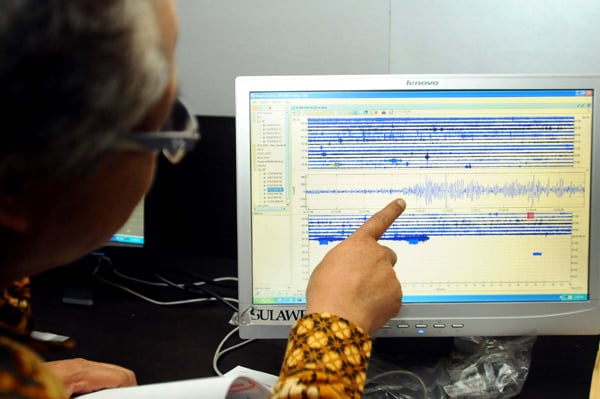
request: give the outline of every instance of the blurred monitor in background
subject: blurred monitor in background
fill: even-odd
[[[144,199],[137,206],[128,220],[125,225],[112,236],[107,245],[112,246],[121,246],[144,247]]]

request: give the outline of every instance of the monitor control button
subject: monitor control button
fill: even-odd
[[[426,324],[415,324],[415,328],[426,328],[429,326]]]
[[[397,328],[408,328],[410,327],[409,324],[399,324],[398,323]]]
[[[460,323],[455,323],[451,325],[453,329],[454,328],[463,328],[464,326],[464,324]]]
[[[435,328],[445,328],[446,326],[446,324],[438,323],[437,323],[432,326]]]

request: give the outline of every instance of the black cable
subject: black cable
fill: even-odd
[[[213,279],[209,279],[191,272],[189,271],[177,268],[176,271],[191,278],[197,282],[202,282],[207,285],[211,285],[222,288],[233,289],[237,289],[237,283],[229,283],[229,284],[216,281]],[[198,284],[193,284],[196,285]]]
[[[192,292],[197,294],[200,293],[214,298],[225,305],[232,309],[234,312],[238,312],[238,308],[233,305],[228,301],[218,294],[202,285],[195,285],[185,284],[181,286],[167,279],[158,273],[154,273],[155,277],[169,285],[174,287],[188,292]]]
[[[208,299],[213,298],[230,308],[235,312],[239,312],[237,306],[232,305],[230,301],[219,294],[208,288],[205,286],[210,285],[220,286],[223,288],[235,288],[234,286],[221,284],[213,280],[209,280],[196,276],[191,273],[182,270],[178,270],[179,272],[200,280],[193,283],[181,284],[177,284],[158,273],[152,273],[156,278],[169,286],[197,295],[200,294],[204,296]],[[99,269],[103,266],[108,266],[112,268],[112,262],[110,258],[103,253],[98,252],[93,254],[96,258],[97,262],[95,269],[94,274],[98,273]]]

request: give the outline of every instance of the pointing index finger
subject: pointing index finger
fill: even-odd
[[[378,240],[392,224],[398,216],[400,216],[407,206],[403,199],[398,199],[388,204],[387,206],[373,215],[351,235],[355,237],[367,236],[375,240]]]

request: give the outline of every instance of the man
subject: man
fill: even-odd
[[[0,105],[2,116],[0,157],[0,288],[9,287],[14,281],[75,260],[104,243],[125,221],[151,184],[159,149],[171,155],[182,155],[177,143],[194,141],[197,134],[190,130],[179,132],[183,140],[169,140],[169,134],[156,134],[170,117],[176,103],[177,77],[174,61],[177,26],[173,0],[3,0],[0,4]],[[394,252],[376,243],[378,239],[405,207],[404,201],[394,201],[368,221],[353,235],[330,251],[314,271],[307,290],[307,316],[293,327],[275,397],[360,397],[371,345],[369,336],[400,309],[401,289],[392,267],[396,260]],[[79,366],[69,361],[57,364],[44,364],[27,348],[15,342],[18,336],[0,336],[0,390],[9,397],[32,398],[64,398],[72,391],[80,392],[111,386],[112,382],[82,386],[95,370],[116,367],[79,360],[92,371],[74,385],[72,377]],[[135,384],[135,379],[130,376],[126,384]]]

